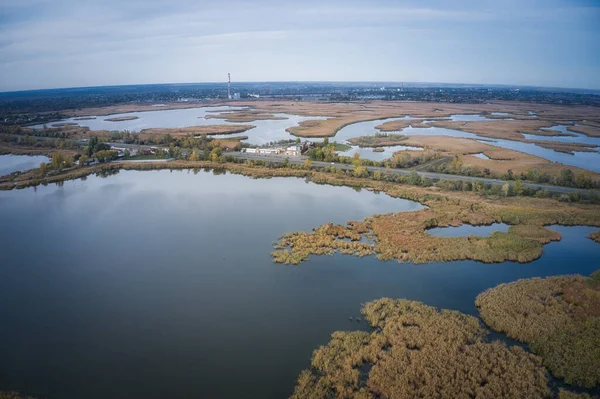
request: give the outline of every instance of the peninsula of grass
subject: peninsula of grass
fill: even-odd
[[[596,232],[594,232],[589,235],[590,239],[591,239],[599,243],[600,243],[600,231]]]
[[[419,263],[462,260],[475,260],[487,263],[514,261],[523,263],[532,261],[542,256],[542,246],[551,241],[561,240],[560,234],[544,227],[550,224],[579,225],[600,225],[600,213],[595,206],[575,209],[570,205],[558,202],[530,198],[518,200],[507,198],[492,200],[481,200],[469,195],[459,196],[402,190],[402,186],[381,184],[371,186],[392,196],[416,200],[428,207],[418,211],[372,216],[361,222],[352,222],[345,226],[327,224],[308,232],[296,232],[283,235],[275,245],[275,250],[272,254],[275,263],[298,264],[312,255],[332,254],[336,251],[361,256],[374,255],[383,260]],[[495,232],[488,236],[439,237],[429,235],[426,230],[433,227],[459,226],[463,224],[478,225],[488,225],[493,223],[506,223],[512,225],[507,232]],[[376,243],[368,245],[361,242],[362,234],[370,234]]]
[[[294,399],[365,398],[548,398],[551,394],[548,375],[542,364],[541,359],[516,346],[509,347],[498,341],[486,342],[486,332],[475,317],[449,310],[441,310],[413,301],[384,298],[364,304],[362,310],[365,320],[373,327],[373,332],[355,331],[339,331],[332,334],[330,342],[314,351],[310,369],[302,371],[292,395]]]
[[[600,386],[600,269],[587,278],[577,275],[527,279],[501,285],[486,291],[477,297],[476,304],[485,323],[493,329],[505,333],[510,337],[528,344],[532,351],[542,358],[544,364],[554,376],[564,379],[567,384],[574,384],[590,388]]]

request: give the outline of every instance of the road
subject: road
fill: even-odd
[[[413,171],[416,173],[422,177],[435,181],[440,180],[463,181],[478,182],[486,184],[502,185],[508,182],[507,181],[496,179],[478,177],[455,175],[431,172],[418,171]],[[242,159],[260,160],[272,162],[283,162],[287,157],[289,160],[290,164],[303,164],[307,157],[289,157],[279,155],[251,154],[239,152],[228,152],[223,154]],[[522,182],[524,187],[535,190],[547,190],[554,193],[575,193],[586,194],[591,191],[587,189],[583,189],[542,184]],[[345,170],[354,170],[353,165],[316,161],[312,161],[312,165],[318,167],[327,167],[334,166],[337,168]],[[410,174],[413,170],[399,169],[388,169],[391,174],[406,175]],[[367,166],[369,172],[379,171],[383,173],[389,171],[383,167],[379,167]],[[592,190],[599,194],[600,196],[600,190]]]

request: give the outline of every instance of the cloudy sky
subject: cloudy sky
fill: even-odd
[[[459,1],[431,0],[386,1],[368,0],[239,1],[219,0],[0,0],[0,91],[45,88],[152,83],[224,81],[228,71],[236,81],[393,81],[521,84],[600,89],[600,0],[469,0]]]

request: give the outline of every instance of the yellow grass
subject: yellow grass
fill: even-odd
[[[485,323],[495,330],[507,333],[509,337],[528,343],[533,351],[541,356],[545,364],[555,377],[564,378],[566,383],[592,387],[600,385],[600,271],[594,279],[581,276],[563,276],[522,280],[498,286],[479,295],[475,301]]]
[[[485,340],[486,334],[475,317],[448,310],[441,310],[413,301],[384,298],[364,304],[362,311],[365,318],[374,329],[372,333],[357,331],[332,333],[330,342],[314,351],[310,369],[301,372],[292,399],[362,398],[452,398],[549,398],[548,377],[539,358],[526,352],[519,347],[509,347],[497,341],[488,344]]]

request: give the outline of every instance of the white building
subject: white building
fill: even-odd
[[[289,146],[285,151],[285,155],[292,156],[300,156],[301,154],[301,146],[299,145],[292,145],[294,146]]]

